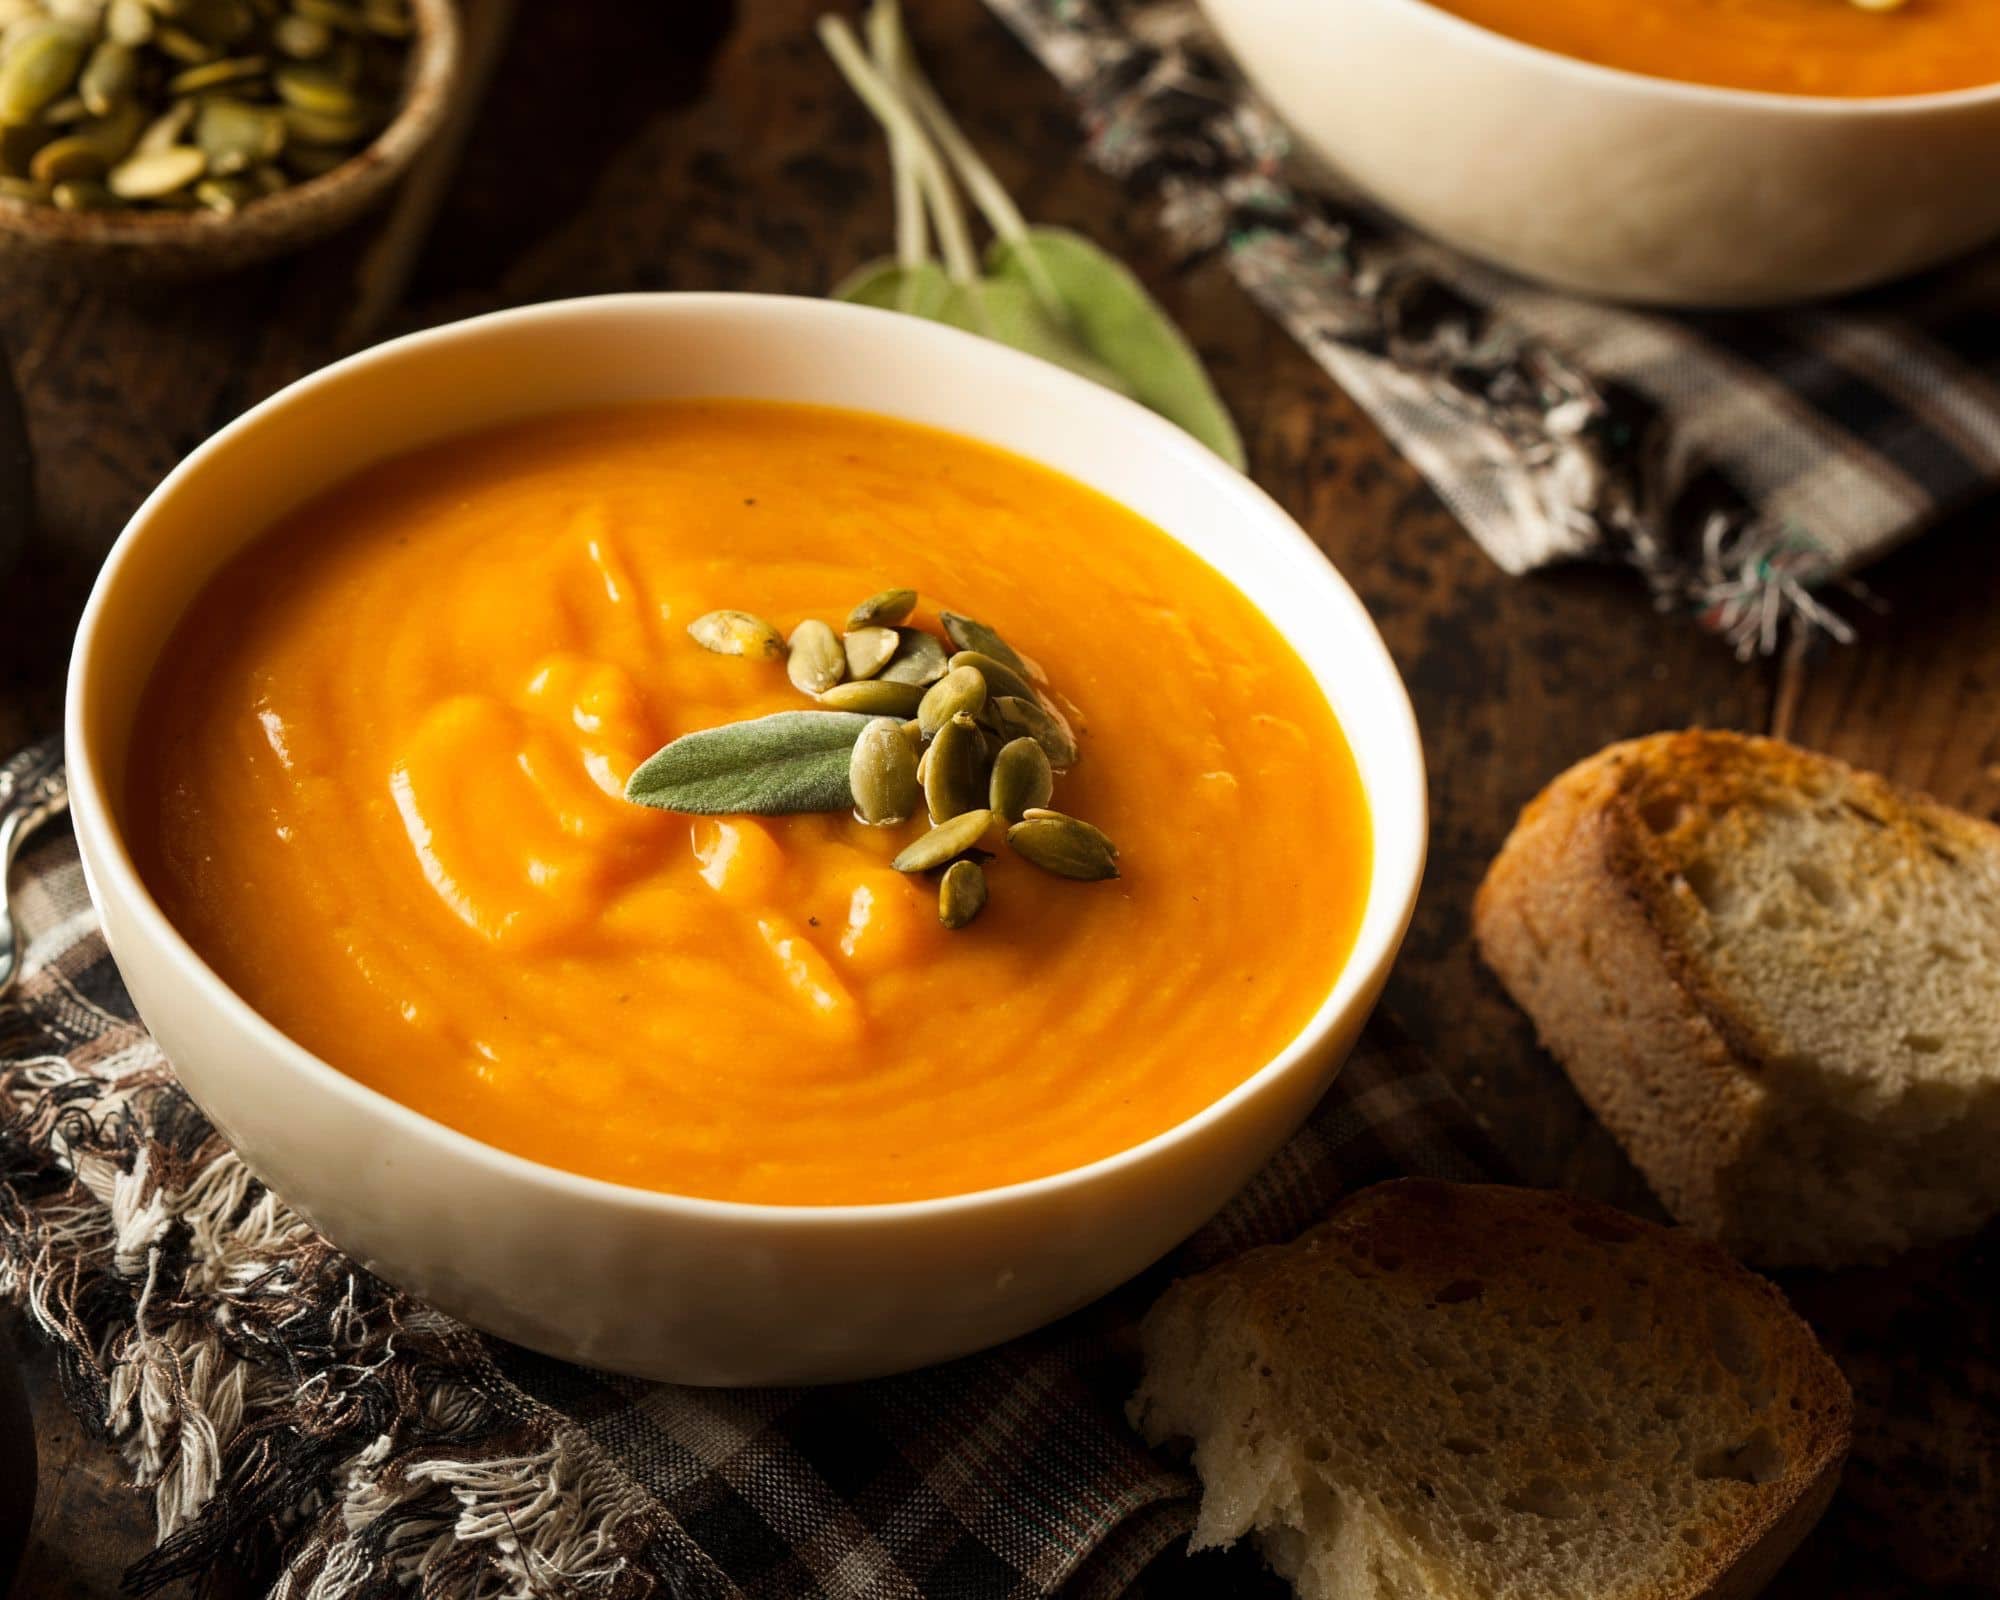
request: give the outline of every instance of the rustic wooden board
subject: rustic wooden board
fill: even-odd
[[[1612,571],[1570,571],[1515,581],[1498,573],[1360,413],[1210,262],[1184,271],[1163,252],[1147,211],[1079,162],[1072,114],[1043,74],[974,0],[932,0],[919,10],[919,37],[943,90],[1031,216],[1088,230],[1135,265],[1203,349],[1245,430],[1253,474],[1298,517],[1364,596],[1408,679],[1425,734],[1433,815],[1431,867],[1389,1005],[1453,1078],[1524,1176],[1650,1209],[1647,1193],[1473,957],[1466,934],[1471,891],[1521,803],[1562,766],[1614,738],[1696,723],[1758,730],[1774,726],[1991,814],[2000,811],[2000,544],[1986,510],[1915,544],[1870,576],[1890,612],[1867,620],[1862,645],[1786,665],[1740,664],[1678,619],[1655,615],[1637,584]],[[392,332],[521,301],[623,289],[726,288],[814,294],[891,243],[885,163],[874,130],[822,59],[808,24],[822,0],[764,0],[736,9],[708,0],[648,9],[577,0],[524,8],[406,293],[384,311]],[[183,453],[250,404],[334,354],[363,295],[378,224],[295,261],[170,298],[123,299],[69,287],[0,286],[0,335],[13,351],[39,456],[44,538],[0,587],[0,747],[55,723],[67,637],[98,558],[138,500]],[[115,1464],[62,1416],[45,1359],[29,1366],[42,1421],[42,1500],[22,1595],[103,1595],[151,1537],[145,1504],[116,1487]],[[1911,1589],[1855,1553],[1836,1511],[1772,1592],[1789,1597],[1902,1595]],[[1251,1561],[1173,1559],[1155,1569],[1158,1594],[1273,1593]]]

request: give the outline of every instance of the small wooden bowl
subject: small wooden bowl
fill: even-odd
[[[185,280],[243,268],[301,248],[343,228],[384,197],[439,127],[460,73],[460,29],[455,0],[412,0],[413,33],[404,96],[396,115],[370,145],[327,173],[259,200],[232,215],[203,211],[63,211],[48,205],[0,198],[0,273],[107,283]]]

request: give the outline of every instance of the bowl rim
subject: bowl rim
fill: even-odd
[[[0,197],[0,230],[53,245],[80,244],[141,248],[156,244],[205,243],[252,225],[264,231],[309,217],[376,172],[398,173],[414,159],[442,122],[458,74],[462,40],[457,0],[410,0],[415,29],[410,40],[408,78],[394,116],[369,141],[326,172],[255,201],[236,212],[119,209],[67,212],[47,203]]]
[[[378,344],[309,373],[243,413],[187,455],[139,505],[104,560],[78,626],[67,674],[64,727],[74,828],[98,843],[98,872],[85,873],[93,900],[112,893],[186,982],[288,1067],[418,1138],[444,1140],[496,1177],[551,1188],[570,1198],[682,1219],[756,1226],[823,1227],[949,1217],[1047,1197],[1137,1168],[1220,1122],[1307,1062],[1350,1011],[1372,1009],[1413,916],[1428,849],[1428,778],[1415,713],[1399,669],[1359,596],[1305,531],[1266,491],[1175,425],[1134,401],[1060,368],[970,333],[885,310],[792,295],[698,291],[621,293],[532,304],[454,321]],[[486,338],[525,323],[632,313],[671,317],[737,314],[867,321],[883,336],[935,347],[933,360],[961,369],[984,360],[1075,404],[1108,407],[1149,437],[1146,448],[1180,455],[1184,467],[1239,498],[1322,580],[1338,626],[1374,657],[1393,695],[1384,708],[1383,757],[1409,781],[1414,803],[1393,834],[1381,825],[1382,809],[1370,795],[1370,881],[1356,940],[1316,1008],[1285,1045],[1253,1072],[1190,1116],[1143,1141],[1085,1164],[1010,1183],[920,1199],[792,1205],[687,1195],[578,1173],[490,1144],[363,1083],[280,1030],[215,972],[173,924],[138,872],[84,735],[95,697],[93,664],[110,595],[159,506],[263,419],[365,368],[428,347]],[[1296,652],[1292,637],[1246,592],[1247,598]],[[1379,896],[1389,912],[1379,922],[1371,915]],[[1397,834],[1406,840],[1399,852],[1387,848]]]
[[[1538,63],[1591,82],[1653,92],[1672,100],[1795,115],[1896,117],[1948,111],[2000,102],[2000,81],[1956,89],[1893,95],[1848,96],[1801,94],[1718,85],[1657,75],[1591,61],[1523,40],[1450,11],[1436,0],[1375,0],[1379,4],[1398,9],[1464,41],[1477,41],[1502,53]]]

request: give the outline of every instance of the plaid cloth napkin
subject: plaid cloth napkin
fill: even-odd
[[[1516,574],[1565,558],[1596,557],[1637,567],[1664,608],[1686,607],[1745,654],[1772,650],[1790,623],[1851,639],[1852,629],[1823,598],[1859,567],[2000,483],[2000,256],[1991,253],[1893,290],[1841,303],[1773,313],[1677,316],[1614,308],[1547,291],[1470,261],[1383,217],[1323,173],[1292,163],[1285,132],[1229,64],[1191,0],[988,0],[1080,105],[1092,161],[1159,197],[1170,238],[1189,256],[1221,251],[1235,276],[1375,419],[1498,564]]]
[[[63,836],[33,850],[20,867],[15,898],[27,939],[21,986],[0,1009],[0,1291],[57,1347],[66,1394],[155,1497],[160,1545],[129,1577],[141,1594],[180,1578],[271,1569],[280,1600],[347,1600],[416,1591],[434,1600],[486,1597],[935,1597],[940,1600],[1119,1595],[1191,1526],[1194,1486],[1186,1472],[1146,1451],[1121,1418],[1133,1385],[1130,1328],[1167,1278],[1297,1234],[1349,1188],[1399,1173],[1493,1177],[1500,1164],[1446,1085],[1379,1023],[1307,1126],[1224,1212],[1142,1280],[1057,1326],[984,1354],[900,1378],[804,1391],[700,1390],[629,1380],[556,1362],[487,1338],[394,1291],[344,1259],[247,1171],[183,1092],[133,1013],[89,906],[73,844]]]

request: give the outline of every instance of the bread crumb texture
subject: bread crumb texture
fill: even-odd
[[[1364,1189],[1293,1245],[1262,1250],[1169,1289],[1143,1324],[1145,1375],[1129,1414],[1150,1443],[1188,1437],[1204,1490],[1194,1547],[1225,1545],[1249,1533],[1305,1600],[1713,1600],[1755,1593],[1825,1508],[1847,1448],[1852,1403],[1843,1378],[1778,1292],[1706,1242],[1567,1195],[1410,1179]]]
[[[1975,1232],[2000,1206],[2000,828],[1841,764],[1774,740],[1694,730],[1617,744],[1564,774],[1527,808],[1481,890],[1474,919],[1482,951],[1584,1093],[1677,1214],[1762,1265],[1837,1265],[1885,1259],[1912,1246]]]

